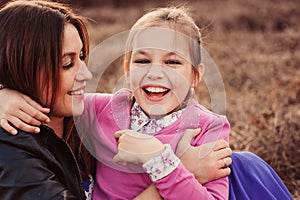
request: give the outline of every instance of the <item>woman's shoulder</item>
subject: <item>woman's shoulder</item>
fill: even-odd
[[[26,158],[26,155],[30,155],[32,156],[36,154],[42,154],[40,153],[46,150],[48,145],[53,143],[58,144],[59,142],[64,143],[66,143],[56,135],[51,128],[45,126],[41,126],[40,128],[41,130],[39,134],[30,133],[19,130],[17,135],[12,135],[0,127],[0,143],[1,155],[5,156],[5,153],[10,155],[8,156],[13,157],[12,153],[13,154],[17,154],[24,155]]]
[[[18,130],[18,134],[17,135],[13,135],[8,132],[1,127],[0,128],[0,143],[8,143],[6,144],[13,143],[18,143],[22,144],[32,140],[34,141],[33,133],[28,133],[21,130]]]
[[[12,135],[0,127],[0,150],[1,148],[0,155],[0,159],[10,158],[19,159],[26,158],[28,155],[39,151],[39,147],[38,143],[34,137],[35,136],[31,133],[27,133],[19,130],[17,135]]]

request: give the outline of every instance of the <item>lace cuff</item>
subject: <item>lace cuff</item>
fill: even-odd
[[[166,147],[162,154],[162,155],[156,157],[151,159],[150,160],[143,164],[143,169],[146,171],[153,182],[163,178],[168,175],[175,169],[176,169],[180,162],[180,160],[175,154],[171,148],[172,147],[168,144],[166,144],[165,147]]]

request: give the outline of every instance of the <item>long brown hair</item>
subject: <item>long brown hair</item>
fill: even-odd
[[[62,51],[64,31],[64,27],[66,23],[70,23],[75,26],[78,31],[83,44],[83,53],[85,57],[89,52],[89,47],[88,34],[84,18],[77,15],[68,7],[60,3],[43,1],[30,1],[20,0],[7,3],[0,11],[0,83],[7,87],[18,91],[27,95],[41,104],[41,92],[46,92],[47,97],[51,97],[51,101],[46,103],[51,109],[55,103],[60,86],[60,69],[62,65]],[[92,158],[88,152],[81,143],[81,141],[74,126],[73,118],[65,118],[65,125],[64,138],[71,147],[77,159],[82,161],[86,169],[85,175],[91,173],[91,162]],[[51,93],[48,89],[51,88]]]

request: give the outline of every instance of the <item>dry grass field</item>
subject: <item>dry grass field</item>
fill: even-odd
[[[254,0],[248,1],[230,0],[222,1],[212,0],[210,1],[195,1],[185,2],[186,6],[191,7],[193,15],[197,23],[203,30],[204,47],[214,60],[222,76],[227,96],[227,107],[226,114],[232,126],[231,145],[235,151],[252,151],[268,162],[278,173],[296,199],[300,197],[300,186],[300,2],[296,0],[283,1],[275,0]],[[156,7],[170,5],[162,1],[132,1],[109,1],[92,6],[88,3],[76,7],[81,14],[92,19],[89,29],[91,36],[92,47],[114,34],[128,30],[133,23],[145,12]],[[98,91],[103,92],[112,92],[115,85],[122,75],[121,59],[114,61],[107,69],[99,82]],[[210,97],[204,82],[199,87],[197,92],[199,102],[210,108]]]
[[[300,199],[300,54],[300,0],[281,1],[277,0],[253,0],[249,1],[229,0],[197,0],[191,1],[176,1],[190,7],[198,25],[202,28],[204,47],[209,53],[215,62],[222,76],[225,87],[227,99],[226,114],[231,124],[232,129],[230,141],[232,149],[236,151],[250,151],[256,153],[271,165],[278,173],[296,199]],[[167,6],[169,2],[154,0],[150,1],[142,0],[113,1],[105,0],[101,1],[85,0],[74,6],[79,13],[93,20],[89,25],[92,47],[114,34],[128,30],[133,23],[147,11],[160,6]],[[97,91],[102,92],[112,92],[117,82],[122,75],[121,62],[119,58],[107,69],[101,79]],[[209,108],[210,104],[210,96],[204,81],[197,90],[198,100]]]

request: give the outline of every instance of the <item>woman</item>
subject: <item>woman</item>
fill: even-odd
[[[84,109],[83,95],[86,85],[86,81],[90,80],[92,76],[83,61],[88,53],[88,34],[82,18],[76,15],[68,8],[57,3],[40,1],[17,1],[6,4],[0,11],[0,81],[4,85],[26,94],[40,104],[51,108],[49,115],[51,121],[40,126],[40,134],[35,135],[20,131],[17,136],[13,136],[0,127],[0,187],[1,199],[85,199],[81,178],[76,160],[80,158],[86,167],[86,174],[90,174],[90,159],[87,155],[87,151],[79,146],[80,140],[74,128],[72,115],[80,115]],[[72,109],[73,105],[77,109]]]

